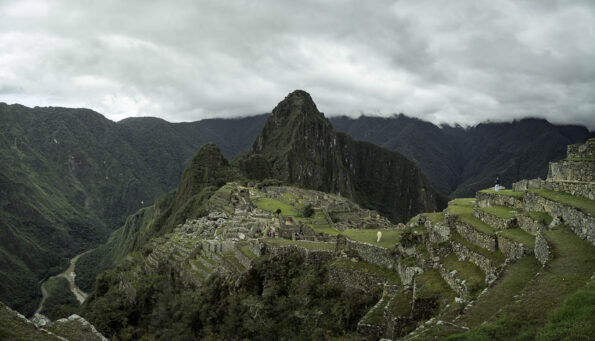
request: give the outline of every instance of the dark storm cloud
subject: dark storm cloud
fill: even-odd
[[[592,1],[466,1],[448,2],[426,1],[159,1],[25,1],[0,1],[0,97],[0,101],[37,105],[83,106],[92,108],[115,120],[129,116],[152,115],[175,121],[253,114],[270,111],[288,92],[298,88],[308,90],[326,114],[371,114],[386,115],[401,112],[435,122],[473,124],[486,120],[506,120],[527,116],[541,116],[558,123],[582,123],[595,130],[595,9]]]

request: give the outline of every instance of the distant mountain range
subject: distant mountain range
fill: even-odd
[[[40,297],[38,281],[57,272],[67,264],[67,259],[80,252],[105,242],[110,232],[123,225],[129,215],[151,205],[156,199],[177,186],[182,173],[199,147],[213,141],[227,159],[232,159],[249,150],[268,118],[267,114],[236,119],[211,119],[185,123],[170,123],[160,119],[147,117],[126,119],[116,123],[89,109],[36,108],[0,103],[0,154],[2,159],[0,171],[1,210],[0,221],[0,300],[26,314],[33,313]],[[404,155],[418,164],[434,187],[445,194],[452,196],[470,195],[477,189],[491,185],[497,174],[505,186],[518,179],[542,176],[548,162],[562,158],[567,144],[581,142],[593,135],[585,127],[553,125],[544,120],[530,119],[506,123],[485,123],[472,128],[442,127],[402,115],[388,118],[362,117],[355,119],[337,117],[329,119],[335,130],[345,132],[356,140],[368,141]],[[338,134],[343,146],[357,144],[348,137]],[[322,190],[345,192],[346,188],[328,186]],[[371,198],[370,207],[384,197]],[[276,162],[270,158],[266,161],[276,167]],[[353,188],[366,185],[359,181]],[[294,176],[284,179],[298,182]]]

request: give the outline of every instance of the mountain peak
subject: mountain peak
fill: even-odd
[[[319,112],[310,94],[302,90],[295,90],[286,96],[272,111],[272,116],[278,119],[298,115],[325,117],[322,113]]]

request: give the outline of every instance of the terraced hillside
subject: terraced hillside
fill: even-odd
[[[595,288],[595,202],[593,195],[595,164],[589,156],[595,149],[595,139],[580,146],[569,146],[569,159],[550,164],[550,174],[546,180],[525,180],[515,183],[512,190],[481,190],[472,198],[452,200],[444,211],[419,214],[406,224],[395,225],[375,212],[364,209],[340,196],[286,186],[228,183],[213,194],[205,205],[209,215],[187,221],[128,256],[116,270],[100,275],[93,293],[84,306],[85,316],[105,335],[123,339],[150,335],[158,339],[175,337],[198,338],[280,338],[298,335],[307,338],[377,339],[382,338],[415,340],[436,339],[472,340],[481,339],[588,339],[595,332],[592,321],[593,292]]]

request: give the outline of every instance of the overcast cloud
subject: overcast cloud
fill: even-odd
[[[340,1],[336,0],[306,1],[252,0],[236,1],[58,0],[54,1],[0,0],[0,101],[35,106],[91,107],[114,121],[131,116],[156,116],[172,121],[192,121],[210,117],[228,117],[269,112],[288,92],[302,88],[312,95],[320,110],[329,115],[389,115],[400,112],[437,123],[475,124],[487,120],[499,121],[528,116],[544,117],[555,123],[579,123],[595,130],[595,1],[490,1]]]

